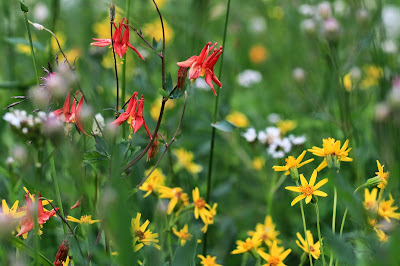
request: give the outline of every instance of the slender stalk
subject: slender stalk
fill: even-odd
[[[34,67],[36,78],[37,83],[39,86],[40,82],[37,70],[35,55],[33,45],[30,28],[29,25],[28,21],[27,12],[24,12],[24,19],[27,32],[30,45],[31,53]]]
[[[126,87],[126,72],[127,58],[127,54],[124,54],[123,59],[122,71],[121,76],[121,103],[124,103],[125,101]],[[126,0],[125,12],[125,16],[128,22],[129,22],[130,10],[130,0]],[[123,127],[122,134],[122,138],[126,139],[126,125],[124,122]]]
[[[307,235],[307,231],[305,217],[303,206],[303,202],[301,201],[300,200],[300,204],[301,210],[302,218],[304,233],[308,249],[308,253],[309,261],[311,266],[313,265],[309,242]],[[296,187],[297,185],[299,188],[299,183],[297,179],[296,183]]]
[[[116,101],[116,111],[120,110],[119,109],[119,82],[118,75],[117,64],[116,60],[114,44],[113,37],[113,28],[114,22],[110,21],[110,32],[111,36],[112,50],[114,62],[114,66],[116,79],[117,92]],[[116,114],[116,118],[118,118],[118,114]]]
[[[332,233],[335,234],[336,215],[337,205],[337,189],[335,185],[334,190],[334,200],[333,207],[332,224]],[[329,265],[330,266],[334,265],[333,264],[333,252],[331,252],[330,260]]]
[[[35,210],[33,212],[34,230],[34,246],[33,244],[34,252],[34,265],[40,265],[39,262],[40,245],[39,240],[39,229],[38,216],[38,212],[37,203],[35,203],[34,206]]]
[[[317,217],[317,228],[319,240],[320,246],[321,255],[322,259],[322,264],[325,266],[325,262],[324,251],[323,252],[324,247],[322,241],[322,239],[320,229],[320,219],[319,212],[318,203],[314,203]]]
[[[53,148],[49,140],[47,144],[48,146],[49,158],[51,166],[51,170],[55,189],[57,201],[57,203],[60,209],[61,214],[64,216],[65,216],[62,203],[60,190],[58,181],[58,177],[56,171],[54,159],[53,154]],[[63,227],[64,235],[68,234],[67,233],[67,229],[65,223],[62,223]]]
[[[272,205],[273,201],[274,189],[277,179],[279,175],[279,173],[275,171],[274,170],[272,181],[270,185],[269,191],[267,195],[267,213],[268,215],[272,215]]]
[[[159,15],[161,25],[162,29],[162,37],[163,35],[162,42],[162,55],[161,60],[162,66],[162,87],[165,91],[165,31],[162,16],[158,7],[155,1],[156,0],[153,0],[153,2],[157,11]]]
[[[173,260],[173,256],[172,243],[172,238],[171,236],[172,234],[170,229],[167,233],[168,235],[168,248],[171,261]]]
[[[55,32],[56,26],[60,11],[60,0],[52,0],[52,23],[50,31]],[[49,40],[49,61],[51,61],[54,56],[52,49],[51,41],[51,37]]]
[[[213,164],[213,159],[215,142],[216,128],[212,126],[211,136],[211,140],[209,158],[207,178],[207,183],[206,202],[209,202],[211,188],[211,184]],[[225,19],[224,33],[223,38],[223,42],[222,46],[225,47],[227,31],[228,20],[229,16],[230,6],[231,1],[229,0],[228,0],[227,5],[227,9]],[[220,93],[220,91],[217,87],[217,95],[215,99],[214,109],[213,116],[213,123],[216,123],[217,118],[218,106],[218,101]],[[203,237],[203,256],[205,256],[207,251],[207,232],[206,232]],[[222,67],[223,63],[224,53],[221,54],[219,73],[219,80],[221,80],[222,72]]]

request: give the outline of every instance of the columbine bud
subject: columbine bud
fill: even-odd
[[[323,26],[323,32],[326,39],[330,41],[334,41],[338,40],[340,32],[340,25],[338,21],[334,18],[329,18],[325,20]]]
[[[292,72],[292,76],[296,83],[301,84],[303,84],[305,82],[306,78],[306,74],[304,70],[305,69],[299,68],[295,68]]]
[[[159,142],[157,138],[159,137],[157,136],[155,140],[153,142],[151,146],[148,151],[147,156],[147,161],[151,160],[153,158],[157,155],[159,148]]]
[[[65,262],[67,258],[69,250],[69,244],[67,240],[63,240],[58,250],[56,255],[55,260],[53,263],[55,265],[63,265],[62,261],[63,262]]]
[[[183,88],[184,87],[187,76],[187,74],[188,68],[186,68],[180,67],[177,74],[177,87],[180,92]]]
[[[32,23],[33,26],[38,30],[43,30],[44,28],[45,27],[40,24],[36,23]]]
[[[318,15],[323,19],[329,19],[327,18],[331,17],[332,12],[330,3],[328,2],[323,2],[319,4],[318,9]]]

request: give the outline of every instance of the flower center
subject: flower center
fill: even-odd
[[[280,258],[275,256],[270,256],[269,261],[268,259],[268,264],[272,266],[276,266],[280,264]]]
[[[135,234],[138,238],[139,237],[140,240],[144,239],[145,237],[144,231],[143,233],[141,230],[137,230]]]
[[[303,186],[301,186],[300,189],[302,193],[306,196],[310,196],[313,195],[314,190],[313,186],[307,185]]]
[[[315,251],[314,247],[310,245],[309,247],[310,251],[310,252],[314,252]]]
[[[195,206],[199,209],[201,209],[205,207],[206,203],[202,198],[200,198],[194,202]]]

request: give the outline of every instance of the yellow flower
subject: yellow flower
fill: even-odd
[[[84,215],[83,217],[82,215],[80,219],[77,219],[71,216],[67,216],[66,220],[67,219],[69,221],[75,222],[81,224],[91,224],[96,223],[102,221],[100,220],[92,220],[92,215]]]
[[[31,54],[31,50],[29,45],[20,43],[16,45],[16,49],[19,53],[27,55],[30,55]]]
[[[133,244],[134,252],[135,252],[141,249],[144,245],[149,246],[151,245],[155,247],[160,250],[160,247],[157,243],[160,241],[156,238],[158,237],[158,233],[152,233],[150,229],[146,229],[150,222],[147,219],[141,226],[140,223],[141,213],[137,213],[136,218],[131,220],[131,231],[133,238]]]
[[[385,232],[375,227],[374,228],[374,229],[378,237],[380,242],[387,242],[388,238],[388,237],[385,233]]]
[[[343,78],[343,82],[344,88],[347,90],[345,91],[350,91],[352,90],[352,86],[351,73],[347,73]]]
[[[185,245],[186,241],[191,239],[192,235],[191,235],[188,230],[188,226],[186,223],[185,225],[179,232],[174,228],[172,228],[175,235],[180,238],[180,245],[183,246]]]
[[[268,262],[262,266],[284,266],[286,265],[282,262],[288,256],[292,249],[288,249],[284,251],[284,247],[278,247],[276,241],[274,241],[270,249],[268,254],[260,250],[259,249],[258,253],[263,259],[267,261]]]
[[[201,231],[204,233],[206,233],[208,229],[208,225],[213,224],[214,222],[214,217],[217,213],[216,209],[218,205],[217,203],[214,203],[213,207],[209,210],[209,216],[207,216],[207,223],[202,227]]]
[[[365,77],[361,82],[360,87],[363,89],[378,85],[379,80],[383,75],[383,69],[380,67],[372,65],[368,65],[363,67],[363,72],[364,70]]]
[[[241,128],[250,126],[249,125],[249,121],[245,114],[242,113],[237,111],[234,111],[227,115],[226,120],[232,123],[238,127]]]
[[[254,158],[252,162],[252,165],[253,169],[258,170],[262,170],[265,165],[265,159],[264,157],[259,156],[255,158]]]
[[[326,167],[326,166],[340,168],[340,161],[344,161],[349,162],[354,160],[348,157],[348,154],[351,148],[347,149],[349,140],[346,140],[341,149],[340,146],[340,142],[338,139],[336,142],[334,138],[330,138],[326,139],[323,139],[323,147],[321,148],[315,146],[311,149],[307,150],[317,156],[325,157],[323,162],[318,166],[317,171],[319,171]]]
[[[313,237],[310,231],[308,229],[307,232],[307,240],[304,239],[298,231],[296,235],[299,240],[296,240],[296,244],[306,253],[308,254],[308,250],[307,241],[308,240],[309,247],[310,251],[311,254],[314,259],[318,260],[319,257],[321,253],[320,250],[320,241],[314,243]]]
[[[305,178],[304,178],[303,174],[300,174],[301,186],[297,187],[293,186],[288,186],[284,188],[291,191],[302,193],[298,196],[291,202],[291,206],[292,206],[301,200],[305,198],[306,199],[305,201],[307,205],[311,200],[314,194],[316,196],[326,197],[327,195],[326,193],[318,190],[316,190],[328,182],[328,178],[326,178],[320,181],[315,185],[314,184],[316,180],[317,174],[317,170],[314,170],[310,179],[310,180],[309,184]]]
[[[293,120],[281,120],[277,122],[277,126],[280,130],[281,134],[284,136],[287,132],[291,131],[297,127],[297,122]]]
[[[173,150],[173,154],[177,157],[178,161],[178,164],[182,166],[189,172],[193,174],[196,174],[202,171],[202,166],[197,164],[193,162],[193,156],[194,156],[192,152],[189,152],[182,148],[178,149]]]
[[[2,213],[5,217],[9,218],[12,220],[16,221],[27,213],[24,211],[18,210],[18,206],[19,202],[20,201],[16,200],[10,209],[5,199],[3,199],[2,202]],[[20,227],[19,225],[14,228],[11,233],[14,234],[15,231],[19,232],[20,231]],[[27,234],[29,233],[26,233],[22,235],[24,239],[27,239]]]
[[[154,39],[158,42],[163,37],[162,34],[162,30],[161,25],[159,19],[157,19],[152,22],[144,25],[142,29],[144,35]],[[163,22],[164,26],[165,38],[165,42],[168,43],[173,40],[174,36],[174,32],[168,23],[164,20]]]
[[[156,168],[147,179],[139,188],[139,189],[143,191],[147,191],[147,193],[143,196],[144,198],[151,194],[153,191],[157,193],[159,186],[164,186],[165,176],[159,168]],[[146,177],[150,171],[153,168],[146,170],[144,174],[145,174]]]
[[[380,178],[382,182],[379,185],[378,183],[378,188],[384,189],[386,187],[388,178],[389,178],[389,172],[383,172],[383,169],[384,165],[381,165],[379,161],[377,159],[378,172],[375,172],[376,175]]]
[[[200,217],[204,224],[208,224],[209,219],[207,218],[211,216],[210,212],[211,208],[209,204],[206,203],[204,199],[200,197],[199,190],[197,187],[192,191],[193,202],[195,207],[194,210],[194,214],[196,219],[198,219]]]
[[[236,243],[237,246],[236,249],[231,252],[231,254],[238,254],[248,252],[254,249],[257,251],[259,246],[262,244],[262,240],[259,236],[258,234],[254,234],[252,238],[248,237],[245,241],[237,240]]]
[[[150,114],[153,119],[153,120],[157,121],[159,117],[161,107],[162,103],[161,102],[161,98],[157,98],[152,104],[150,110]],[[164,111],[167,111],[175,107],[175,101],[171,100],[168,100],[165,104]]]
[[[109,16],[104,16],[104,19],[94,24],[92,29],[96,38],[103,39],[109,39],[110,37],[110,23]],[[117,27],[118,26],[118,22],[122,19],[124,12],[125,11],[121,8],[117,6],[116,7],[116,16],[114,21],[117,23]]]
[[[188,205],[188,197],[187,193],[183,193],[183,191],[180,187],[171,188],[164,186],[160,186],[158,190],[160,194],[159,198],[166,198],[170,199],[169,206],[168,204],[167,215],[171,214],[173,210],[178,203],[179,201],[183,201],[183,205]]]
[[[286,165],[284,166],[273,166],[273,169],[276,171],[286,171],[285,174],[285,175],[289,175],[291,171],[297,171],[297,169],[304,165],[309,163],[313,161],[315,159],[310,159],[305,161],[301,163],[302,159],[303,159],[305,154],[306,154],[306,151],[304,151],[298,156],[297,160],[295,157],[291,156],[285,159]]]
[[[259,64],[265,62],[267,59],[269,55],[269,53],[267,49],[262,45],[255,45],[250,48],[249,55],[250,61],[253,63]]]
[[[394,202],[392,195],[389,195],[390,199],[386,201],[384,200],[380,200],[378,204],[378,214],[388,222],[391,223],[390,218],[400,220],[400,213],[396,213],[395,211],[399,208],[396,206],[392,206]]]
[[[376,198],[378,189],[376,188],[372,189],[370,193],[366,187],[365,192],[365,196],[363,204],[365,209],[368,210],[376,211],[378,207],[378,202]]]
[[[198,255],[198,256],[201,260],[200,264],[206,266],[223,266],[221,265],[216,263],[216,259],[217,259],[216,257],[212,257],[209,255],[208,254],[205,258],[203,255]]]
[[[278,234],[279,236],[279,231],[275,231],[275,225],[272,220],[271,216],[267,215],[263,224],[258,223],[256,226],[256,230],[254,231],[249,231],[248,234],[249,236],[253,236],[256,234],[263,240],[268,247],[271,247],[274,241],[275,241],[280,244],[280,240],[277,239]]]

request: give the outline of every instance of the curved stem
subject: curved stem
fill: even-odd
[[[162,55],[161,59],[162,63],[162,87],[165,91],[165,33],[163,21],[162,16],[158,7],[155,1],[156,0],[153,0],[153,2],[157,11],[159,15],[161,25],[162,29],[162,37],[163,35],[162,42],[163,46],[162,47]]]
[[[308,254],[310,265],[311,266],[313,265],[309,242],[307,235],[307,231],[305,217],[303,206],[303,202],[301,201],[300,200],[300,204],[301,210],[302,218],[304,233],[308,249]],[[299,187],[299,183],[297,180],[295,185]]]
[[[118,113],[119,107],[119,82],[118,75],[117,64],[116,60],[114,44],[113,37],[113,28],[114,22],[110,21],[110,30],[111,38],[112,50],[114,62],[114,66],[116,79],[117,92],[116,99],[116,110]],[[118,114],[117,113],[116,118],[118,118]]]
[[[319,212],[318,203],[313,204],[315,205],[316,212],[317,218],[317,228],[319,240],[320,246],[321,255],[322,259],[322,264],[325,266],[325,262],[324,251],[323,252],[324,247],[322,241],[322,239],[320,229],[320,221]]]
[[[336,217],[337,203],[337,189],[335,185],[334,187],[334,200],[333,207],[332,224],[332,233],[335,234]],[[333,264],[333,252],[331,252],[329,266],[332,266]]]

